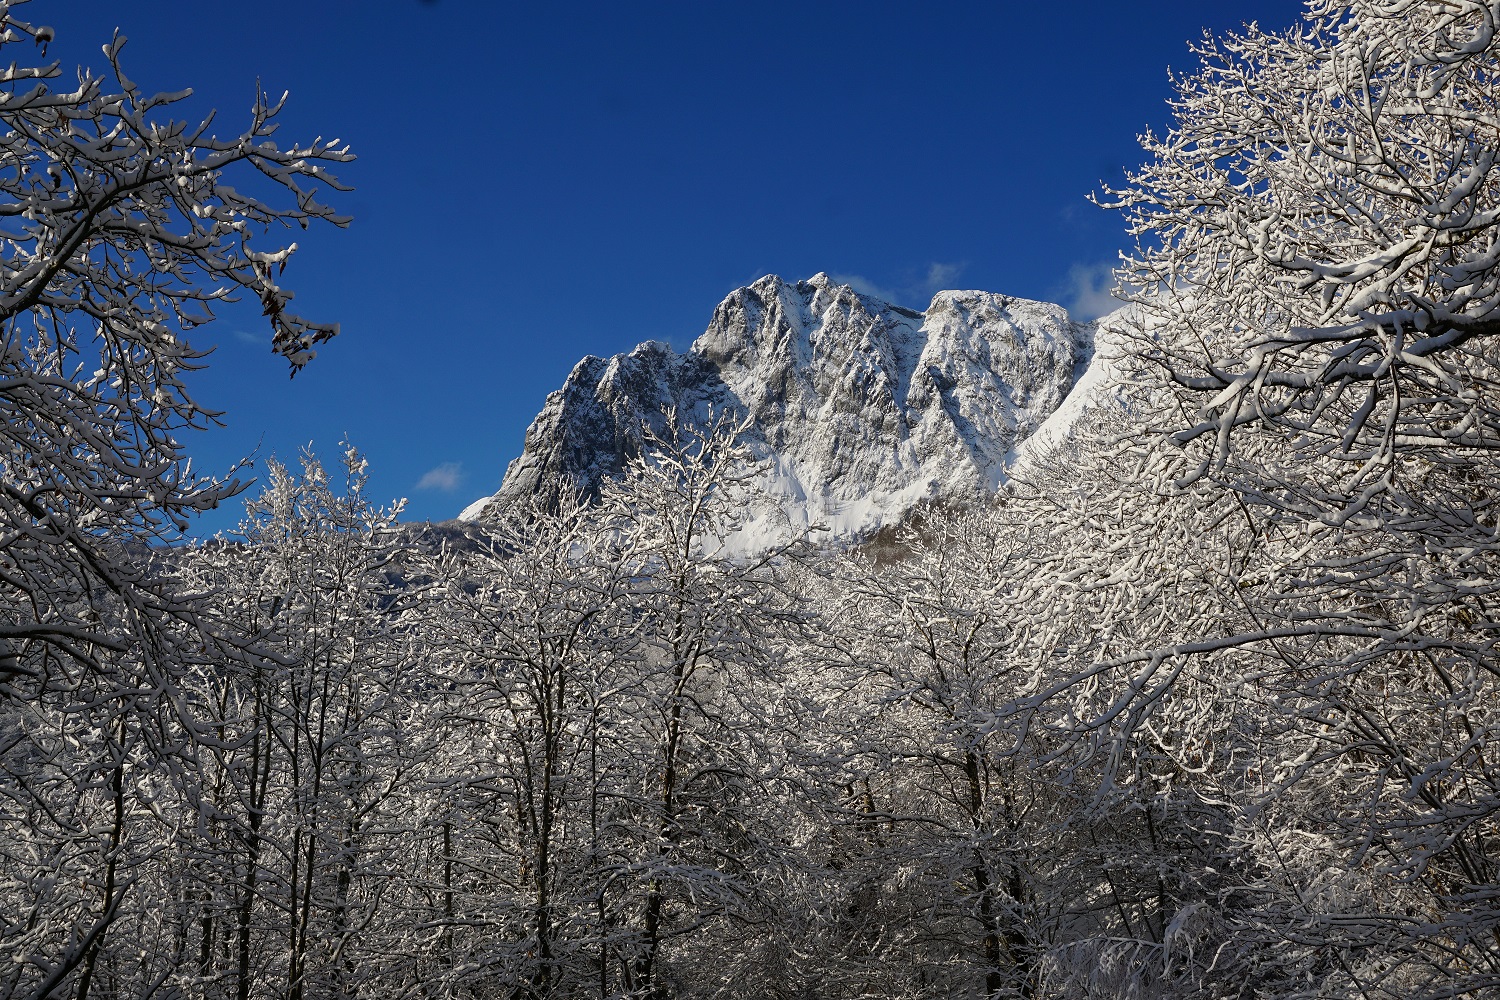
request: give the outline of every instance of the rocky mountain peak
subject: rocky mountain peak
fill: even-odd
[[[1085,366],[1092,345],[1093,325],[1076,323],[1057,305],[979,291],[941,291],[923,313],[882,302],[820,273],[791,284],[771,274],[732,292],[715,308],[707,329],[684,354],[653,340],[607,360],[593,357],[582,359],[529,427],[523,453],[509,465],[499,493],[470,505],[460,517],[479,520],[496,514],[515,498],[537,491],[596,490],[604,477],[620,474],[639,441],[642,422],[657,424],[667,406],[691,420],[726,410],[751,419],[746,441],[764,462],[765,485],[785,511],[748,512],[767,540],[809,525],[823,525],[834,538],[855,539],[893,522],[918,502],[995,488],[1005,477],[1007,456],[1059,406]]]

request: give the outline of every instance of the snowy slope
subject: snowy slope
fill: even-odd
[[[1042,468],[1050,454],[1067,451],[1075,437],[1107,414],[1118,412],[1123,407],[1128,377],[1120,356],[1128,349],[1132,331],[1137,322],[1134,307],[1125,307],[1096,320],[1093,325],[1093,341],[1086,349],[1075,384],[1063,402],[1028,436],[1018,443],[1006,463],[1006,478],[1026,480],[1033,474],[1043,475]]]
[[[698,421],[725,410],[752,418],[746,440],[765,465],[764,486],[778,501],[749,513],[748,547],[817,525],[837,539],[856,539],[899,519],[918,502],[996,490],[1018,446],[1061,407],[1092,354],[1093,325],[1074,323],[1060,306],[977,291],[940,291],[922,313],[881,302],[821,275],[792,284],[770,275],[730,294],[716,309],[706,332],[683,355],[653,341],[610,359],[584,358],[529,427],[522,455],[510,464],[499,492],[469,505],[460,518],[478,521],[497,514],[513,499],[534,491],[595,490],[603,477],[618,474],[637,444],[642,420],[657,424],[665,406]]]

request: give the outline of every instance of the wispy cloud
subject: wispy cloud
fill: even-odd
[[[433,490],[443,492],[454,492],[460,487],[464,479],[464,475],[461,463],[453,462],[447,462],[439,465],[429,470],[421,477],[416,485],[416,490]]]
[[[252,346],[270,346],[271,341],[268,333],[236,329],[231,332],[234,339],[241,343]]]
[[[1119,308],[1124,304],[1112,294],[1114,285],[1113,264],[1095,264],[1091,265],[1075,264],[1068,273],[1063,303],[1075,319],[1086,321],[1096,319]]]
[[[861,293],[890,303],[925,307],[937,291],[955,288],[957,279],[966,266],[961,263],[930,262],[924,271],[910,271],[900,284],[886,285],[875,282],[862,275],[834,273],[830,275],[837,282],[848,285]]]
[[[933,262],[929,265],[923,286],[923,290],[929,298],[938,291],[953,289],[957,283],[957,279],[965,268],[965,264]]]
[[[842,274],[834,273],[829,276],[838,283],[848,285],[858,292],[888,302],[899,302],[902,296],[898,291],[881,286],[861,275],[853,274]]]

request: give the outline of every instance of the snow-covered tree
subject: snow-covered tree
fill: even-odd
[[[592,509],[566,497],[544,503],[539,497],[509,509],[503,522],[487,526],[482,537],[447,547],[427,572],[440,585],[441,599],[423,610],[413,628],[430,681],[428,725],[441,734],[442,749],[427,766],[432,815],[428,838],[441,833],[443,857],[461,861],[457,874],[448,862],[432,881],[442,902],[426,920],[441,931],[426,948],[430,976],[465,991],[486,984],[507,995],[537,997],[575,995],[610,976],[618,919],[606,894],[612,864],[607,833],[620,794],[619,685],[630,676],[619,667],[630,638],[632,574]]]
[[[768,772],[778,738],[768,703],[804,613],[784,582],[775,551],[750,559],[733,546],[743,523],[743,494],[755,488],[753,461],[739,438],[745,428],[722,414],[701,428],[669,411],[661,432],[644,429],[642,448],[621,479],[603,485],[600,500],[603,530],[622,553],[634,581],[631,664],[635,677],[621,696],[629,702],[629,783],[621,803],[622,861],[619,884],[629,935],[620,947],[622,984],[638,996],[671,995],[674,981],[733,985],[747,977],[748,951],[736,962],[723,961],[737,925],[762,915],[758,881],[772,863],[778,833],[762,824],[772,814],[761,807],[771,790]]]
[[[1204,467],[1223,466],[1235,428],[1268,421],[1289,428],[1299,458],[1329,458],[1340,477],[1324,503],[1343,507],[1421,475],[1421,465],[1494,448],[1497,438],[1493,337],[1500,332],[1500,161],[1500,126],[1488,112],[1500,98],[1496,7],[1480,0],[1316,0],[1299,27],[1277,34],[1255,28],[1196,47],[1205,68],[1179,79],[1173,128],[1163,137],[1143,136],[1148,161],[1123,190],[1108,192],[1143,242],[1122,273],[1148,319],[1151,353],[1189,391],[1180,441],[1205,440]]]
[[[280,981],[264,985],[290,998],[353,995],[388,970],[380,941],[386,902],[412,832],[406,804],[418,762],[409,719],[421,685],[407,666],[397,628],[402,605],[419,592],[396,584],[397,565],[406,547],[394,528],[402,504],[380,509],[365,496],[366,462],[347,445],[338,482],[311,453],[304,454],[300,476],[272,461],[264,490],[249,502],[239,545],[212,545],[206,556],[223,564],[224,592],[240,609],[242,634],[262,655],[238,717],[227,720],[246,728],[234,745],[238,756],[227,760],[229,797],[214,809],[232,827],[228,839],[243,845],[245,876],[221,885],[235,899],[236,950],[250,942],[264,967],[255,971]],[[239,954],[235,975],[246,976],[246,956]],[[239,982],[240,995],[254,995],[252,984]],[[259,930],[256,941],[246,942],[247,927]]]
[[[20,20],[18,2],[0,2],[0,47],[11,64],[0,73],[0,337],[0,667],[0,682],[10,697],[32,698],[50,683],[53,658],[87,659],[91,647],[123,649],[125,632],[107,632],[90,618],[91,591],[107,593],[124,608],[114,628],[134,629],[173,612],[173,600],[124,554],[131,544],[175,533],[192,512],[214,506],[240,486],[195,475],[177,438],[215,417],[192,399],[186,382],[206,353],[190,344],[191,332],[212,318],[212,306],[243,291],[260,301],[273,330],[272,347],[300,369],[337,327],[307,322],[286,309],[291,296],[277,280],[296,244],[282,244],[270,231],[315,220],[346,222],[319,200],[318,188],[339,188],[328,167],[353,157],[334,141],[279,148],[271,138],[282,103],[258,92],[245,130],[220,139],[209,118],[196,125],[167,117],[191,92],[155,94],[139,87],[121,69],[122,35],[106,44],[107,76],[81,68],[74,82],[56,88],[60,66],[28,59],[52,38],[52,30]],[[230,183],[242,174],[248,186],[242,192]]]
[[[1243,957],[1275,948],[1278,960],[1255,969],[1268,993],[1311,989],[1328,996],[1480,996],[1500,985],[1496,777],[1491,761],[1499,731],[1481,706],[1495,701],[1497,422],[1496,334],[1500,334],[1500,127],[1493,116],[1500,68],[1499,10],[1491,3],[1316,0],[1298,28],[1278,35],[1253,28],[1198,49],[1205,68],[1179,80],[1175,127],[1164,137],[1143,138],[1149,161],[1114,198],[1142,241],[1122,277],[1139,291],[1140,357],[1168,375],[1159,398],[1177,409],[1156,419],[1183,451],[1177,482],[1218,483],[1244,502],[1246,571],[1243,622],[1178,647],[1231,664],[1250,651],[1262,662],[1245,687],[1261,704],[1254,790],[1239,834],[1266,876],[1243,900],[1256,915],[1228,935]]]
[[[190,515],[235,494],[240,485],[196,476],[178,441],[183,431],[215,418],[194,402],[186,386],[205,353],[189,343],[191,331],[212,318],[212,305],[243,291],[259,301],[273,329],[272,345],[296,370],[337,330],[292,315],[277,278],[293,247],[266,233],[294,224],[344,221],[319,200],[318,187],[338,188],[328,167],[352,158],[338,143],[279,148],[271,139],[281,104],[258,93],[245,130],[227,137],[168,116],[189,92],[152,94],[124,75],[119,35],[105,46],[106,75],[84,69],[60,87],[61,66],[38,61],[54,33],[23,19],[15,0],[0,3],[0,161],[0,552],[0,838],[0,947],[16,958],[3,977],[7,997],[146,993],[161,986],[185,943],[169,932],[175,874],[169,869],[172,805],[191,798],[201,741],[213,739],[213,713],[183,693],[232,646],[209,605],[181,582],[181,562],[149,554],[147,543],[176,535]]]
[[[843,962],[856,976],[861,966],[888,967],[903,962],[922,967],[929,988],[995,996],[1033,995],[1052,914],[1044,886],[1055,844],[1043,844],[1056,810],[1055,777],[994,726],[996,710],[1028,687],[1029,662],[1011,651],[1010,608],[1019,553],[1007,526],[982,509],[967,513],[931,512],[905,534],[902,557],[884,566],[856,558],[839,574],[836,602],[830,610],[849,655],[850,692],[843,713],[855,721],[843,751],[849,758],[849,795],[838,838],[850,845],[840,867],[859,874],[841,905],[851,933]]]

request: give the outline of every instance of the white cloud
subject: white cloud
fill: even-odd
[[[1076,263],[1069,271],[1063,303],[1074,319],[1086,321],[1096,319],[1121,307],[1125,304],[1111,293],[1114,285],[1113,265],[1107,264],[1081,265]]]
[[[850,286],[857,292],[888,302],[897,303],[902,297],[898,291],[880,286],[860,275],[848,274],[830,274],[831,278],[838,283]]]
[[[452,492],[458,489],[463,482],[464,476],[461,463],[453,462],[448,462],[439,465],[427,471],[420,479],[416,485],[417,490],[435,490],[443,492]]]
[[[929,298],[938,291],[954,289],[957,279],[964,269],[965,265],[952,263],[932,262],[929,266],[923,287],[926,294]]]
[[[909,280],[897,286],[884,286],[857,274],[830,274],[834,281],[848,285],[857,291],[889,303],[925,308],[936,291],[954,288],[956,280],[965,268],[964,264],[933,262],[928,265],[924,274],[919,279],[909,270],[906,276]]]

